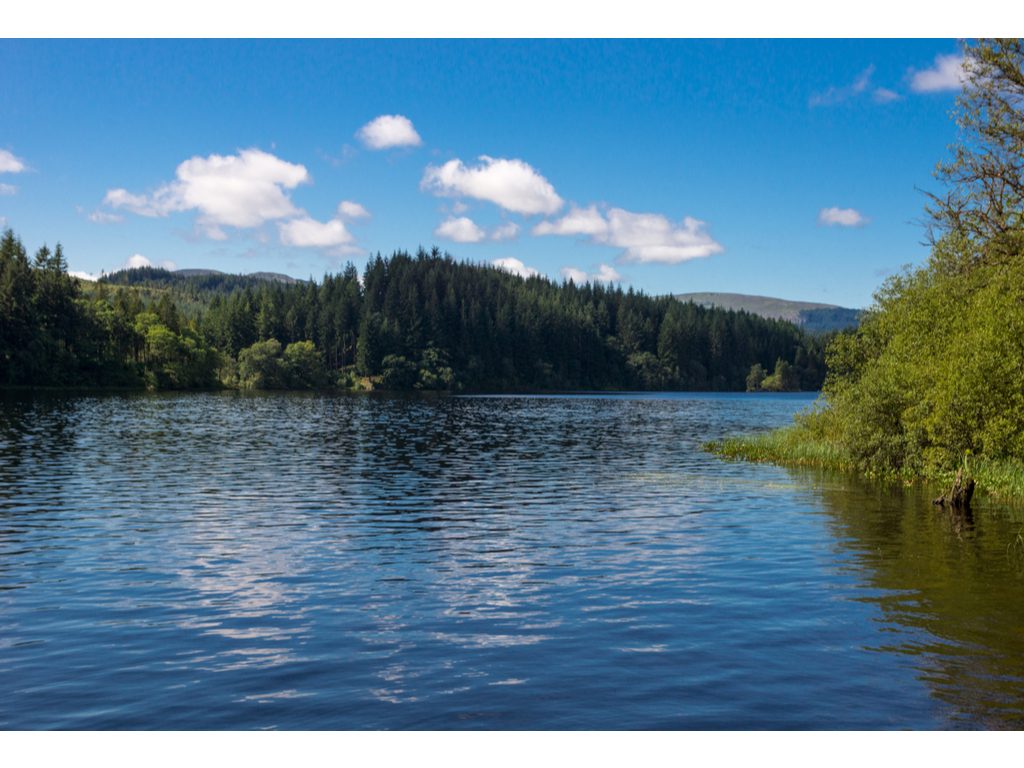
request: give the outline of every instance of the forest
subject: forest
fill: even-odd
[[[437,249],[369,258],[362,276],[350,262],[341,273],[291,283],[242,276],[174,273],[148,268],[118,272],[91,283],[69,276],[62,246],[40,248],[32,260],[11,228],[0,239],[0,386],[301,389],[320,388],[471,391],[658,390],[695,391],[818,390],[826,377],[825,350],[833,335],[809,334],[790,323],[597,284],[554,283],[543,277],[523,278],[488,265],[460,262]]]

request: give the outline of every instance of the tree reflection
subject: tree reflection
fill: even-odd
[[[849,476],[791,468],[790,473],[818,488],[837,547],[853,557],[866,596],[855,598],[877,604],[886,619],[881,631],[892,632],[893,641],[880,646],[881,651],[903,655],[932,693],[960,713],[952,725],[1010,728],[1024,727],[1024,614],[1021,610],[1024,582],[1021,560],[1012,546],[1021,523],[1021,511],[978,499],[972,512],[938,508],[929,503],[931,489],[865,482]]]

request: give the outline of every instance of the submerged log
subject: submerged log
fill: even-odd
[[[957,472],[956,478],[953,485],[949,491],[941,496],[933,500],[933,504],[945,506],[948,505],[956,509],[969,509],[971,500],[975,487],[975,482],[972,476],[964,476],[964,470],[962,469]]]

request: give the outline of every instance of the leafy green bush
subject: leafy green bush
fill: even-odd
[[[815,436],[845,447],[865,469],[905,469],[925,474],[953,468],[967,449],[989,458],[1024,460],[1024,264],[1020,259],[1000,266],[977,264],[965,272],[964,265],[973,262],[974,253],[967,239],[951,234],[937,243],[926,266],[891,278],[876,295],[876,304],[864,318],[856,334],[842,335],[833,342],[828,355],[830,374],[817,407],[797,420]]]

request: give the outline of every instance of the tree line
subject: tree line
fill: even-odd
[[[223,280],[234,276],[176,276],[161,269],[128,270],[85,285],[68,274],[61,246],[52,254],[44,245],[32,262],[10,228],[0,242],[0,385],[303,388],[332,386],[475,391],[628,390],[670,390],[819,389],[826,373],[824,357],[829,336],[809,335],[792,323],[594,284],[554,283],[542,277],[523,278],[488,265],[461,262],[437,250],[370,257],[362,276],[350,262],[342,272],[288,285],[279,281]]]

